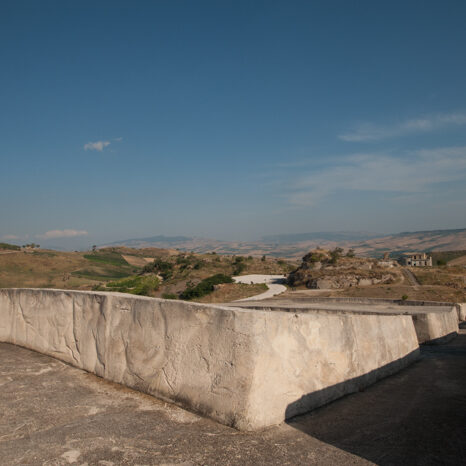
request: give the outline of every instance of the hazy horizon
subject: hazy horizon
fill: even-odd
[[[113,2],[5,1],[0,6],[1,107],[0,116],[0,240],[13,243],[66,244],[67,249],[155,235],[204,237],[224,240],[253,241],[267,235],[330,231],[365,231],[383,234],[399,232],[463,228],[466,217],[466,120],[465,1],[375,2],[238,1],[232,2],[201,1]]]
[[[354,244],[373,238],[380,238],[393,235],[416,233],[426,233],[438,231],[438,230],[396,231],[388,233],[381,233],[355,230],[353,231],[326,231],[306,232],[286,234],[271,234],[256,238],[251,238],[244,240],[209,237],[204,237],[193,235],[141,235],[137,237],[97,242],[89,241],[88,237],[83,235],[79,237],[73,236],[67,237],[45,238],[24,238],[24,241],[11,238],[2,241],[21,246],[27,244],[34,243],[39,245],[43,249],[49,249],[61,251],[70,251],[77,250],[81,251],[90,250],[93,246],[102,247],[116,245],[133,241],[140,241],[155,242],[154,238],[160,242],[173,242],[176,238],[178,241],[189,240],[201,240],[237,243],[257,243],[270,244],[274,243],[289,244],[307,241],[320,240],[340,242],[348,242],[354,241]],[[460,228],[456,229],[440,230],[441,231],[459,231],[466,230],[466,228]],[[302,236],[315,236],[312,238],[295,238]]]

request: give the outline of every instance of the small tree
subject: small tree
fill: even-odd
[[[234,275],[241,275],[241,274],[246,268],[246,264],[242,263],[243,262],[239,262],[234,265],[233,274]]]
[[[342,251],[343,252],[342,248],[341,248],[338,247],[331,251],[330,252],[330,258],[329,263],[334,264],[336,264],[341,255]]]

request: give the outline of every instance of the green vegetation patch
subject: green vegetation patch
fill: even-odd
[[[118,253],[114,252],[103,251],[103,252],[98,251],[91,254],[86,254],[82,257],[90,261],[101,263],[109,264],[117,266],[129,266],[128,262]]]
[[[21,250],[20,246],[15,245],[6,243],[0,243],[0,249],[9,250]]]
[[[98,281],[102,281],[119,279],[125,277],[129,275],[128,271],[115,268],[111,267],[96,267],[92,268],[86,268],[71,272],[71,275],[81,278],[85,278]]]
[[[247,267],[247,266],[244,262],[244,258],[240,256],[241,257],[236,257],[235,261],[233,265],[233,275],[240,275],[244,272]]]
[[[136,276],[125,278],[121,280],[117,281],[113,281],[106,284],[106,288],[114,291],[133,294],[138,295],[150,296],[153,292],[157,290],[160,284],[159,279],[155,276]]]
[[[217,274],[203,280],[195,286],[188,286],[188,288],[180,294],[180,298],[184,300],[191,300],[196,298],[200,298],[214,291],[214,286],[218,284],[229,283],[233,283],[233,277],[222,274]]]
[[[164,280],[168,280],[172,277],[174,269],[174,265],[170,262],[157,258],[152,262],[148,264],[142,269],[142,273],[157,273],[162,276]]]
[[[432,257],[433,261],[433,265],[445,265],[450,261],[459,257],[461,257],[466,255],[466,250],[459,250],[457,251],[438,251],[432,252],[430,253]]]

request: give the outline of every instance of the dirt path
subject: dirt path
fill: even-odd
[[[408,281],[415,289],[419,289],[420,286],[422,286],[419,282],[415,276],[409,269],[405,268],[403,268],[402,271],[404,275]]]
[[[122,255],[122,256],[126,262],[127,262],[131,265],[138,267],[143,267],[149,263],[153,262],[155,258],[150,258],[138,256],[130,255]]]

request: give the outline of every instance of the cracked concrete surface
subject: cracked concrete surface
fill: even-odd
[[[462,465],[466,463],[466,448],[464,444],[464,427],[466,423],[466,331],[464,327],[457,338],[446,345],[422,348],[421,359],[406,369],[362,391],[345,397],[315,411],[261,432],[247,433],[233,429],[138,392],[107,381],[47,356],[13,345],[0,342],[0,463],[7,465],[142,465],[258,465],[333,465],[338,466],[376,464],[383,466],[406,464],[413,465]]]
[[[405,367],[419,356],[418,344],[411,316],[359,315],[348,313],[296,313],[253,310],[138,297],[116,293],[104,293],[35,289],[1,289],[0,294],[0,341],[17,344],[57,358],[109,380],[176,403],[228,425],[244,430],[254,430],[278,424],[286,418],[302,413],[364,387]]]
[[[314,439],[286,425],[256,434],[243,433],[141,393],[104,380],[49,357],[10,344],[0,343],[0,447],[1,463],[11,465],[59,465],[182,464],[186,465],[209,464],[295,464],[303,462],[325,464],[369,464],[362,459]]]

